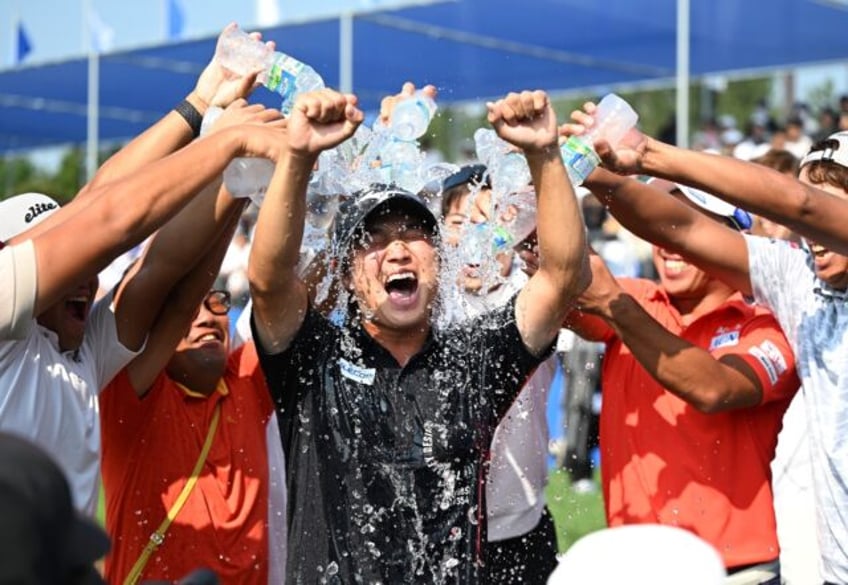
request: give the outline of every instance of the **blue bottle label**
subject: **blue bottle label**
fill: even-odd
[[[600,163],[600,159],[591,147],[578,137],[572,136],[560,147],[563,160],[571,180],[573,184],[578,185],[582,184],[585,180]]]
[[[282,54],[274,63],[270,69],[266,83],[266,87],[282,96],[284,102],[290,99],[295,89],[295,81],[300,72],[304,68],[304,64],[291,57]]]

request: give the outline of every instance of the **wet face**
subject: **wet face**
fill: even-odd
[[[842,290],[848,289],[848,257],[835,253],[813,240],[805,238],[805,241],[813,255],[816,274],[820,279],[835,289]],[[842,199],[848,199],[848,194],[842,188],[826,183],[814,184],[809,181],[806,169],[802,169],[799,177],[802,182],[820,189]]]
[[[350,270],[346,278],[346,285],[352,289],[363,315],[372,323],[388,329],[404,330],[428,326],[432,306],[438,287],[438,255],[433,233],[418,220],[399,213],[391,213],[366,221],[364,234],[353,243]]]
[[[475,194],[470,193],[456,198],[451,204],[445,217],[445,241],[447,245],[455,247],[459,246],[464,232],[470,224],[479,224],[488,223],[494,215],[491,190],[484,188]],[[495,258],[495,266],[485,266],[478,263],[467,263],[461,267],[460,283],[466,292],[473,293],[478,293],[482,291],[485,278],[493,269],[502,277],[509,276],[512,266],[513,252],[499,253]],[[491,262],[491,258],[484,254],[483,263]]]
[[[227,313],[230,307],[229,295],[221,291],[211,291],[201,304],[187,332],[180,341],[168,366],[168,373],[177,381],[189,381],[200,373],[215,372],[218,377],[222,376],[226,367],[229,351],[229,319]]]
[[[98,286],[98,278],[94,277],[71,288],[60,300],[40,314],[37,318],[38,323],[57,334],[61,351],[76,351],[83,343],[86,325]]]

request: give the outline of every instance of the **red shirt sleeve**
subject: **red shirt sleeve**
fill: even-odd
[[[800,384],[795,368],[794,354],[789,343],[775,319],[769,314],[760,313],[753,316],[741,326],[738,344],[719,348],[711,353],[717,358],[726,355],[735,355],[744,360],[755,372],[760,382],[763,393],[762,403],[784,399],[793,396]]]

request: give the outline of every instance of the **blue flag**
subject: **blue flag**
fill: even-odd
[[[20,64],[23,60],[32,50],[32,45],[22,23],[19,22],[17,26],[17,35],[15,52],[14,57],[14,64]]]
[[[165,0],[167,4],[167,27],[168,39],[173,40],[181,38],[185,23],[184,13],[179,0]]]

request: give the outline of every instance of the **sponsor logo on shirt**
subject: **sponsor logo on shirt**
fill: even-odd
[[[364,368],[356,365],[342,358],[339,362],[340,371],[343,376],[358,383],[369,385],[373,385],[375,378],[376,370],[372,368]]]
[[[723,347],[734,346],[739,344],[740,334],[739,330],[724,332],[720,329],[717,333],[711,340],[709,347],[710,351]]]
[[[787,364],[782,354],[775,344],[767,340],[757,346],[751,347],[747,352],[754,356],[763,366],[767,374],[772,385],[776,383],[780,375],[784,373],[787,369]]]

